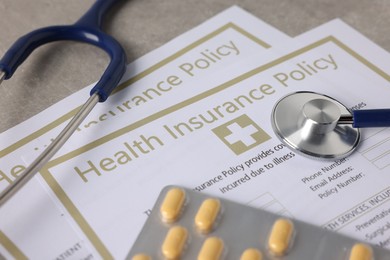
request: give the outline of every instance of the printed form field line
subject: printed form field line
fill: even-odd
[[[62,156],[55,159],[48,163],[45,168],[41,171],[41,175],[72,216],[91,242],[102,256],[111,256],[110,252],[103,244],[90,225],[70,199],[52,174],[49,169],[101,145],[130,131],[140,127],[174,112],[182,108],[193,104],[205,98],[227,89],[242,81],[276,66],[284,62],[325,44],[330,43],[334,44],[384,79],[390,82],[390,75],[385,72],[363,57],[333,36],[329,36],[324,38],[266,64],[260,66],[231,80],[209,90],[199,95],[193,97],[188,100],[179,103],[146,118],[114,132],[102,138]],[[98,241],[97,243],[91,241]]]
[[[383,169],[390,166],[390,129],[387,128],[380,131],[375,134],[364,140],[365,144],[365,148],[361,151],[360,151],[363,156],[369,161],[375,165],[379,169]],[[383,134],[388,137],[383,138]],[[379,136],[379,132],[382,135],[382,136]]]
[[[266,210],[280,215],[288,216],[292,216],[290,212],[269,192],[267,192],[258,196],[247,203],[247,205],[257,208],[261,208]]]

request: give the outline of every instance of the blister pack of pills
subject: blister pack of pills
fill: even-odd
[[[227,200],[210,196],[181,187],[175,186],[167,186],[162,191],[147,221],[128,255],[127,259],[136,260],[161,259],[191,259],[206,260],[229,259],[254,260],[274,259],[293,260],[379,260],[390,259],[390,251],[363,243],[349,237],[308,224],[259,209]]]

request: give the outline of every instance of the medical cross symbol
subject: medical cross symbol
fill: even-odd
[[[229,148],[237,155],[241,154],[267,141],[272,138],[250,118],[244,114],[230,121],[223,124],[212,129],[213,133]]]
[[[249,146],[255,143],[256,143],[256,139],[251,135],[259,131],[252,125],[250,125],[243,127],[242,127],[237,123],[235,122],[228,126],[227,127],[231,133],[230,135],[224,137],[226,141],[227,141],[231,144],[233,144],[240,141],[244,143],[247,146]]]

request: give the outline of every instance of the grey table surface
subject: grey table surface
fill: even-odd
[[[239,6],[292,37],[297,35],[335,18],[340,18],[386,50],[390,52],[390,37],[388,33],[390,21],[390,0],[197,0],[125,0],[111,13],[108,20],[104,25],[104,30],[115,37],[124,47],[127,53],[129,63],[199,24],[234,4]],[[17,71],[11,79],[3,82],[0,88],[0,133],[22,122],[78,90],[98,80],[108,62],[107,56],[98,49],[84,44],[68,43],[52,43],[38,49],[29,58]],[[32,30],[43,26],[74,23],[92,4],[94,0],[0,0],[0,55],[4,54],[8,47],[20,36]]]

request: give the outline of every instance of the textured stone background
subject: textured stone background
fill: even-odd
[[[127,51],[129,63],[197,25],[230,6],[236,4],[289,35],[293,37],[334,18],[340,18],[388,51],[390,51],[390,36],[388,31],[390,23],[390,0],[240,0],[126,0],[116,8],[105,25],[105,31],[111,34],[119,40]],[[27,119],[74,92],[98,80],[108,61],[106,55],[94,47],[76,43],[53,43],[38,49],[18,70],[12,79],[3,82],[0,88],[0,133]],[[76,21],[92,4],[94,0],[0,0],[0,56],[20,36],[36,28],[57,24],[70,24]]]

